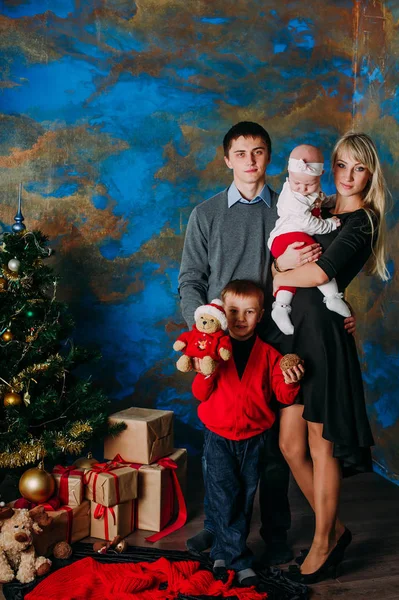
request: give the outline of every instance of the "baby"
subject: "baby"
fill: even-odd
[[[279,217],[268,241],[268,245],[275,260],[284,252],[288,245],[294,242],[304,242],[308,245],[315,242],[310,236],[316,234],[325,234],[335,230],[341,224],[337,217],[322,219],[320,215],[320,207],[325,201],[325,197],[320,188],[320,178],[324,171],[323,158],[321,151],[317,147],[303,144],[296,147],[291,153],[288,163],[288,178],[285,182],[277,203],[277,210]],[[289,316],[291,310],[291,301],[297,289],[292,287],[280,287],[276,294],[271,315],[279,328],[285,335],[292,335],[295,330]],[[328,309],[346,317],[351,315],[350,310],[342,298],[343,294],[338,292],[337,282],[333,279],[327,283],[317,287],[324,296],[324,301]]]

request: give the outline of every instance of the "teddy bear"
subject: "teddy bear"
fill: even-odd
[[[41,527],[50,524],[52,520],[47,514],[42,506],[38,506],[30,510],[5,507],[0,509],[0,583],[9,583],[15,578],[22,583],[28,583],[34,580],[36,576],[41,576],[47,574],[51,567],[51,561],[42,556],[37,557],[33,544],[33,533],[42,533]]]
[[[194,367],[192,358],[199,358],[199,369],[202,374],[206,376],[211,375],[215,370],[219,360],[228,361],[232,354],[232,348],[230,338],[225,332],[227,328],[227,320],[221,300],[215,299],[208,304],[198,307],[194,314],[195,323],[190,331],[184,332],[178,337],[173,346],[174,351],[183,351],[183,355],[179,359],[176,364],[178,370],[182,372],[190,372]]]

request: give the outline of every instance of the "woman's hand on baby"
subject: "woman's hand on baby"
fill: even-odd
[[[284,371],[283,372],[284,382],[287,384],[291,384],[299,382],[303,377],[305,372],[305,370],[303,364],[300,364]]]
[[[287,246],[287,247],[284,253],[278,258],[278,266],[281,271],[291,270],[308,263],[316,261],[320,258],[322,252],[320,244],[316,243],[304,247],[305,242],[295,242]]]

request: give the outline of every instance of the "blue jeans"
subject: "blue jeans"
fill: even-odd
[[[263,457],[260,475],[259,492],[259,499],[261,519],[261,525],[260,534],[267,546],[273,542],[287,542],[287,533],[291,525],[291,517],[288,494],[290,470],[279,448],[278,437],[279,428],[277,420],[268,432],[263,453]],[[203,478],[205,485],[204,510],[204,528],[214,534],[216,533],[213,518],[206,491],[207,463],[205,452],[202,456],[202,464]]]
[[[224,438],[206,429],[204,447],[204,463],[206,467],[206,476],[205,480],[207,508],[212,520],[215,536],[210,555],[212,560],[223,559],[226,563],[226,567],[237,571],[252,567],[253,561],[253,556],[246,543],[249,532],[254,499],[259,479],[261,457],[268,431],[256,436],[245,440],[235,441]]]

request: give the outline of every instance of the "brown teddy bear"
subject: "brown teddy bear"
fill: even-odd
[[[192,358],[196,358],[200,359],[199,363],[200,371],[205,376],[211,375],[215,370],[219,360],[227,361],[232,356],[232,348],[230,338],[224,332],[227,328],[227,319],[223,308],[222,303],[219,299],[214,299],[209,304],[198,307],[194,314],[195,323],[190,331],[182,333],[177,339],[173,346],[174,351],[183,351],[183,355],[179,359],[176,364],[178,371],[185,372],[191,371],[194,367]]]
[[[36,576],[42,576],[49,572],[51,565],[51,561],[42,556],[37,557],[33,545],[33,533],[42,533],[41,527],[50,524],[52,520],[41,505],[30,510],[7,507],[0,509],[0,583],[9,583],[15,578],[22,583],[28,583],[34,580]]]

